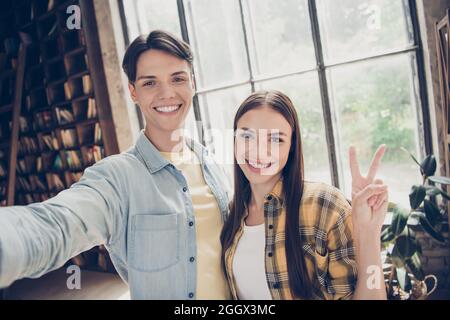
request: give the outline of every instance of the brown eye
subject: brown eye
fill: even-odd
[[[284,141],[278,137],[271,137],[270,140],[270,142],[278,143],[282,143]]]
[[[186,81],[186,79],[180,77],[176,77],[175,79],[174,77],[174,82],[180,83]]]
[[[148,81],[144,83],[143,86],[153,86],[157,83],[154,81]]]

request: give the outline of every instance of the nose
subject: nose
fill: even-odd
[[[263,162],[267,162],[271,160],[273,150],[273,146],[268,142],[266,138],[263,139],[259,138],[257,139],[259,140],[250,142],[248,146],[249,158],[253,160],[257,160]]]
[[[159,99],[167,99],[175,97],[175,91],[171,85],[163,83],[164,84],[161,84],[159,89],[158,96]]]

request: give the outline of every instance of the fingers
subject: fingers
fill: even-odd
[[[386,150],[386,145],[382,144],[383,145],[380,145],[375,153],[374,157],[369,168],[369,171],[367,177],[371,182],[373,180],[377,172],[381,162],[381,160]]]
[[[372,207],[376,204],[379,198],[378,196],[373,196],[368,199],[368,205]],[[381,185],[383,184],[383,180],[379,179],[375,179],[374,184]]]
[[[349,149],[349,159],[351,174],[352,178],[356,178],[361,176],[359,166],[357,159],[355,147],[352,144]]]
[[[379,195],[383,193],[383,192],[387,192],[387,186],[383,185],[369,184],[362,190],[355,195],[357,201],[367,201],[370,197]]]
[[[373,207],[373,210],[376,211],[380,210],[380,208],[384,205],[388,206],[388,191],[386,191],[384,192],[378,196],[378,199],[376,203]]]

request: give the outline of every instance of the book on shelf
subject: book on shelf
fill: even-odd
[[[97,122],[95,123],[94,136],[94,142],[95,144],[99,144],[102,143],[102,134],[101,127],[99,122]]]
[[[37,156],[36,159],[36,165],[35,163],[36,171],[37,173],[41,173],[43,170],[43,165],[42,156]]]
[[[52,165],[52,169],[57,170],[62,170],[64,166],[60,154],[56,154],[54,157]]]
[[[68,168],[72,170],[76,170],[81,169],[83,164],[81,160],[82,158],[81,152],[78,150],[71,150],[69,151],[64,151]]]
[[[6,170],[6,166],[4,166],[4,165],[1,161],[0,164],[0,178],[6,177],[7,172]]]
[[[31,186],[31,191],[46,191],[47,187],[46,186],[46,182],[44,179],[37,175],[30,175],[29,178]]]
[[[64,82],[64,91],[66,100],[71,100],[73,96],[73,87],[69,81],[65,81],[67,82]]]
[[[93,90],[91,78],[89,74],[87,74],[82,77],[83,88],[83,92],[86,96],[87,95],[91,94]]]
[[[34,171],[36,167],[34,166],[36,165],[35,156],[29,155],[26,156],[18,159],[17,162],[17,167],[16,169],[19,174],[28,174]]]
[[[53,123],[52,124],[53,121],[51,113],[51,111],[43,111],[35,114],[35,120],[34,124],[35,130],[47,129],[52,127]]]
[[[17,188],[19,191],[30,192],[32,191],[30,182],[28,181],[27,177],[19,176],[18,175],[16,179],[17,183]]]
[[[88,101],[87,115],[87,119],[92,119],[97,117],[97,110],[95,100],[94,98],[89,98]]]
[[[80,180],[82,176],[82,172],[74,172],[66,171],[65,173],[66,183],[67,187],[69,187],[74,183],[78,182]]]
[[[55,0],[48,0],[48,2],[47,11],[51,11],[55,6]]]
[[[54,132],[50,132],[52,133],[44,134],[41,136],[41,140],[42,150],[45,151],[58,150],[60,149],[58,140],[55,133]]]
[[[94,146],[87,148],[86,157],[87,155],[88,163],[91,165],[99,161],[104,158],[104,149],[102,146],[94,145]]]
[[[22,137],[19,139],[18,148],[18,153],[21,154],[27,154],[34,153],[38,151],[38,147],[37,143],[36,138],[32,137],[24,136],[26,137]]]
[[[47,173],[46,176],[48,188],[51,191],[60,191],[66,188],[61,178],[58,174],[52,173]]]
[[[34,202],[34,198],[33,198],[32,194],[26,193],[28,194],[18,194],[17,199],[17,204],[20,205],[26,205]]]
[[[64,83],[64,89],[66,100],[72,100],[72,99],[80,96],[83,95],[83,83],[81,78],[73,78]]]
[[[58,123],[61,125],[69,124],[70,123],[74,122],[74,116],[71,110],[70,110],[66,107],[59,107],[55,109]]]
[[[28,119],[26,117],[20,116],[19,121],[20,132],[23,133],[25,133],[29,131]]]
[[[30,95],[26,95],[25,100],[25,106],[28,111],[30,111],[32,108],[32,104],[31,97]]]
[[[62,142],[65,148],[70,148],[77,147],[78,145],[77,133],[75,128],[70,128],[72,129],[65,129],[61,130],[61,136]]]

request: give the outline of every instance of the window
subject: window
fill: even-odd
[[[424,154],[429,133],[424,131],[423,109],[427,108],[423,84],[418,81],[423,70],[418,59],[421,52],[416,23],[414,1],[398,0],[286,0],[282,1],[262,0],[136,0],[123,2],[130,39],[154,29],[165,29],[182,36],[191,43],[194,53],[194,68],[198,93],[194,102],[197,119],[206,132],[202,140],[215,154],[219,162],[229,163],[232,156],[232,136],[220,134],[225,128],[231,132],[234,114],[245,97],[258,89],[276,89],[284,92],[293,100],[299,115],[305,161],[306,179],[325,182],[339,186],[350,197],[350,174],[347,154],[349,145],[355,144],[363,170],[367,168],[378,145],[385,142],[389,147],[381,169],[381,176],[390,187],[392,200],[407,206],[409,186],[420,181],[417,168],[401,147],[420,157]],[[193,113],[189,122],[194,123]]]

